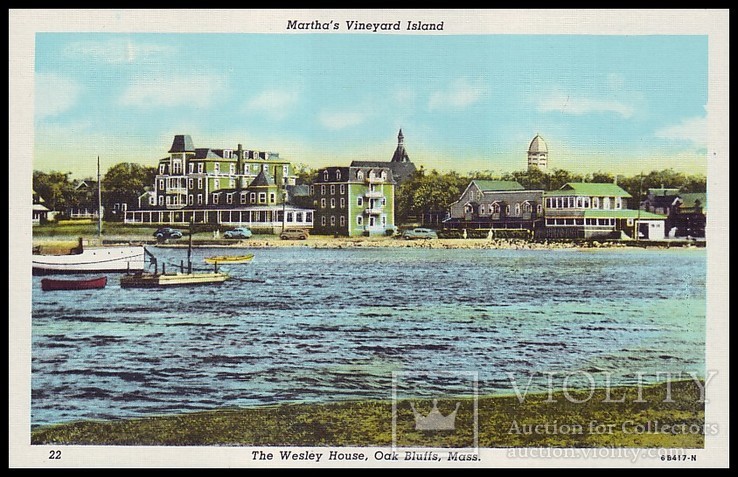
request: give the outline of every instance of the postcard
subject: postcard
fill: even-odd
[[[10,468],[217,467],[243,468],[720,467],[728,466],[728,12],[716,10],[10,10],[10,235],[9,402]]]

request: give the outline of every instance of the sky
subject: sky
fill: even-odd
[[[34,170],[71,172],[77,178],[95,175],[98,154],[104,169],[122,161],[154,166],[166,155],[175,134],[190,134],[196,147],[257,149],[277,152],[284,158],[313,167],[348,164],[353,160],[389,160],[396,146],[398,129],[402,128],[408,153],[415,165],[438,170],[509,172],[526,169],[528,144],[539,133],[549,147],[549,168],[584,173],[602,171],[629,175],[668,168],[695,174],[707,174],[708,40],[704,35],[458,35],[159,33],[35,33]]]

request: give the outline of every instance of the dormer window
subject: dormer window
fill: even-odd
[[[356,175],[358,181],[359,180],[363,180],[364,176],[364,175],[363,171],[359,170]]]
[[[323,177],[324,181],[328,181],[329,177],[329,174],[327,170],[325,172],[324,170]]]
[[[387,173],[386,171],[382,171],[381,176],[382,179],[385,180],[387,179]]]
[[[341,172],[340,170],[336,170],[336,181],[340,181],[341,179]]]
[[[160,164],[159,168],[159,172],[160,174],[164,174],[165,170],[165,166],[162,162],[162,164]]]

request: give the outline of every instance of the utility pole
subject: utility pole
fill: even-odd
[[[286,185],[283,181],[282,188],[282,200],[283,204],[282,215],[282,232],[286,231],[285,230],[286,224],[286,200],[287,198]]]
[[[101,242],[102,230],[102,211],[103,209],[101,199],[101,186],[100,163],[100,159],[98,154],[97,159],[97,180],[98,186],[97,190],[98,212],[98,238]],[[102,245],[102,242],[99,243]]]

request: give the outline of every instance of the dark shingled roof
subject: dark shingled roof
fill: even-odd
[[[195,150],[193,142],[189,135],[175,135],[171,148],[170,147],[169,153],[190,152],[194,152]]]
[[[198,148],[194,150],[195,154],[194,159],[224,159],[215,153],[212,149],[206,148]]]
[[[416,166],[411,162],[366,161],[352,161],[351,167],[367,167],[377,168],[379,167],[391,169],[394,180],[400,183],[406,181],[416,170]]]
[[[274,180],[272,176],[266,172],[262,170],[254,179],[248,187],[268,186],[272,186],[276,185]]]

